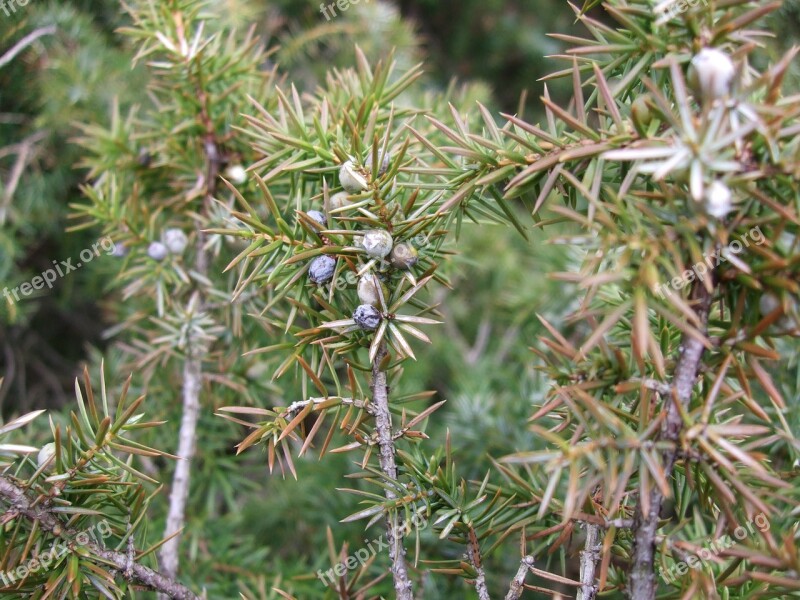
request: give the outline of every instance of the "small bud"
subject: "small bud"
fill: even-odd
[[[331,280],[334,274],[336,266],[336,259],[328,255],[322,255],[317,257],[311,262],[309,270],[309,278],[313,283],[322,284]]]
[[[351,204],[350,195],[346,192],[339,192],[331,196],[329,201],[331,210],[334,210]]]
[[[45,470],[49,471],[53,469],[54,463],[54,459],[56,452],[56,448],[55,443],[52,442],[44,445],[40,450],[37,457],[37,462],[38,468],[42,468],[46,463],[48,466]]]
[[[357,288],[357,292],[359,299],[362,304],[366,304],[377,307],[381,306],[381,293],[383,296],[384,302],[388,302],[388,291],[385,285],[383,285],[375,274],[370,273],[361,277],[358,282]]]
[[[353,161],[348,160],[341,166],[339,174],[340,182],[345,191],[354,194],[360,193],[368,188],[368,184],[366,179],[361,173],[357,171]]]
[[[245,169],[242,165],[232,165],[226,170],[225,174],[228,179],[233,183],[239,185],[243,184],[247,181],[248,177],[247,173]]]
[[[393,244],[392,236],[386,231],[382,230],[372,230],[365,233],[362,244],[368,256],[375,258],[384,258],[391,252]]]
[[[723,219],[732,209],[732,195],[730,189],[723,183],[719,181],[715,181],[706,189],[705,202],[705,209],[708,214],[718,219]]]
[[[780,300],[774,293],[766,292],[759,298],[759,311],[762,316],[767,316],[783,305]]]
[[[382,314],[374,307],[364,303],[356,308],[353,314],[353,319],[358,327],[364,330],[376,330],[382,321]]]
[[[708,102],[725,97],[730,94],[735,74],[735,66],[727,54],[715,48],[704,48],[692,59],[688,77],[689,83],[697,96],[704,102]]]
[[[146,168],[150,167],[153,158],[150,152],[145,148],[141,148],[138,154],[137,161],[140,166]]]
[[[418,261],[418,253],[415,247],[408,243],[398,243],[392,250],[390,257],[391,264],[394,268],[402,270],[410,270]]]
[[[311,219],[319,224],[323,227],[327,227],[327,218],[321,211],[311,210],[306,213]]]
[[[148,248],[147,253],[149,257],[157,261],[161,261],[165,259],[168,254],[168,250],[166,246],[162,243],[156,241],[151,243]]]
[[[390,163],[390,157],[388,151],[385,155],[383,152],[380,152],[378,157],[379,169],[377,174],[377,178],[383,176],[388,170]]]
[[[647,95],[637,96],[631,106],[631,113],[634,125],[637,131],[644,136],[653,118],[651,109],[648,104],[648,100]]]
[[[113,250],[111,255],[117,258],[121,258],[125,257],[128,253],[128,248],[122,243],[116,243]]]
[[[163,238],[163,241],[170,253],[180,255],[184,253],[188,243],[188,239],[186,235],[182,230],[176,228],[172,228],[165,231]]]
[[[791,306],[789,308],[791,312],[787,314],[784,308],[783,313],[773,326],[773,331],[779,334],[786,334],[796,331],[798,326],[792,313],[797,308],[790,297]],[[759,311],[763,318],[765,317],[784,305],[780,298],[775,294],[771,292],[766,292],[759,298]]]

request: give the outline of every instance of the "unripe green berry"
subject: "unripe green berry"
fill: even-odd
[[[390,257],[390,262],[394,268],[402,270],[407,270],[412,268],[418,261],[418,253],[415,247],[408,243],[398,243],[392,250]]]
[[[635,128],[640,135],[645,135],[648,127],[652,121],[653,115],[648,103],[648,98],[646,94],[645,95],[637,97],[631,106],[631,114]]]
[[[393,238],[386,230],[372,230],[364,233],[362,245],[369,257],[376,258],[384,258],[389,255],[392,250],[393,244]]]
[[[313,283],[320,284],[326,283],[332,279],[336,268],[336,259],[328,255],[321,255],[312,260],[309,270],[309,278]]]
[[[382,320],[382,314],[374,307],[367,304],[362,304],[356,308],[353,314],[353,319],[358,327],[362,329],[371,331],[377,329]]]

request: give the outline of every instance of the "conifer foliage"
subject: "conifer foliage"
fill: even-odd
[[[143,399],[111,401],[104,382],[96,399],[87,373],[68,427],[51,424],[54,443],[39,450],[2,439],[39,416],[34,412],[0,428],[0,452],[9,456],[0,479],[0,568],[26,574],[0,588],[11,597],[133,597],[135,588],[174,598],[201,598],[203,581],[182,584],[179,560],[196,447],[203,444],[202,413],[240,433],[236,450],[291,478],[302,477],[299,460],[345,455],[354,466],[348,482],[316,493],[356,496],[358,509],[332,518],[380,531],[380,549],[335,547],[335,531],[327,531],[329,564],[312,577],[276,581],[271,592],[238,592],[247,598],[423,598],[432,578],[458,579],[480,600],[566,594],[581,598],[779,598],[799,593],[797,383],[786,372],[797,369],[800,98],[787,82],[797,49],[776,56],[764,23],[782,2],[609,0],[571,7],[586,35],[554,34],[568,49],[554,58],[563,64],[547,80],[568,81],[573,98],[564,106],[543,91],[543,123],[493,111],[454,92],[425,92],[421,66],[399,66],[392,55],[371,57],[356,45],[354,65],[330,69],[315,90],[300,89],[271,63],[254,32],[235,34],[200,0],[151,0],[124,4],[132,24],[122,30],[149,74],[148,106],[114,114],[110,128],[85,125],[79,142],[86,151],[86,202],[74,207],[80,228],[100,228],[123,248],[116,288],[124,300],[116,315],[126,351],[144,381],[178,381],[183,410],[176,450],[136,441],[158,425],[142,416]],[[529,238],[534,230],[573,248],[572,261],[553,277],[574,286],[575,308],[563,323],[539,316],[544,336],[525,341],[546,385],[528,420],[511,426],[533,431],[540,444],[491,458],[491,469],[475,479],[473,466],[457,464],[458,431],[434,435],[447,402],[406,377],[411,365],[444,330],[452,266],[468,223]],[[164,536],[146,531],[156,476],[133,459],[176,458]],[[238,373],[241,354],[273,373],[268,397]],[[43,570],[43,550],[53,543],[68,548]],[[104,539],[80,537],[90,528]]]

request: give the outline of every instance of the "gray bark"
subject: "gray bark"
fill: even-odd
[[[184,364],[183,375],[183,412],[179,436],[178,458],[173,479],[165,533],[165,537],[174,536],[163,545],[160,553],[162,569],[167,576],[173,578],[177,575],[179,563],[179,553],[180,533],[185,521],[185,508],[190,488],[191,462],[195,454],[196,430],[200,412],[200,396],[202,372],[200,358],[187,357]]]
[[[528,572],[534,566],[534,558],[531,556],[525,556],[521,561],[518,571],[511,583],[509,590],[504,600],[519,600],[524,592],[524,582]]]
[[[598,590],[595,584],[597,564],[600,559],[600,555],[599,551],[600,547],[601,529],[597,524],[585,523],[586,537],[584,549],[581,553],[580,560],[580,579],[581,585],[576,596],[576,600],[595,600]]]
[[[392,480],[397,480],[397,471],[390,410],[389,409],[387,377],[385,371],[381,371],[380,366],[387,353],[386,346],[382,344],[375,357],[372,368],[372,390],[376,429],[378,440],[379,451],[378,456],[381,469],[386,476]],[[388,514],[386,520],[387,538],[394,586],[397,600],[413,600],[413,586],[408,574],[405,548],[403,544],[404,536],[404,531]],[[388,488],[385,493],[387,500],[396,499],[396,494]]]
[[[656,536],[659,518],[664,498],[658,486],[653,486],[650,496],[649,511],[644,515],[640,498],[634,518],[634,548],[630,573],[628,594],[631,600],[655,600],[658,583],[654,565]],[[692,336],[684,335],[682,339],[682,350],[675,370],[671,391],[674,397],[664,399],[668,402],[667,415],[660,434],[660,440],[675,443],[679,441],[683,424],[679,408],[688,406],[694,388],[704,352],[704,345]],[[706,333],[712,296],[702,281],[695,281],[691,296],[696,304],[696,312],[700,321],[702,334]],[[666,478],[671,477],[677,458],[677,446],[662,455],[662,462]]]

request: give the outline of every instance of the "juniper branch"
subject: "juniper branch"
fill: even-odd
[[[519,568],[515,576],[512,580],[509,591],[504,600],[519,600],[524,592],[524,582],[528,572],[534,566],[534,558],[531,556],[524,556],[521,561]]]
[[[397,470],[395,458],[395,451],[388,397],[389,392],[386,372],[381,369],[381,365],[387,354],[385,342],[379,348],[372,366],[372,390],[375,419],[379,450],[378,456],[381,469],[386,476],[392,480],[397,480]],[[408,574],[402,530],[393,523],[392,517],[387,515],[386,524],[391,568],[397,600],[413,600],[413,586]],[[385,493],[387,500],[394,500],[397,496],[388,486]]]
[[[478,594],[479,600],[490,600],[490,596],[487,588],[485,572],[482,562],[478,539],[475,533],[474,529],[470,528],[469,532],[468,551],[468,558],[470,563],[477,573],[475,580],[475,587]]]
[[[99,562],[103,562],[113,566],[120,576],[132,583],[144,586],[151,590],[157,591],[169,598],[177,600],[199,600],[200,597],[184,586],[163,574],[135,562],[131,564],[128,555],[107,549],[94,542],[90,541],[81,545]],[[0,497],[10,505],[6,513],[15,512],[29,520],[38,523],[39,527],[51,534],[66,540],[74,539],[77,533],[66,528],[61,520],[42,504],[35,504],[28,497],[23,489],[6,476],[0,475]]]
[[[0,68],[11,62],[15,57],[41,37],[55,34],[57,30],[56,26],[52,25],[37,29],[24,37],[10,49],[1,56],[0,57]]]
[[[202,380],[202,355],[194,348],[190,348],[184,363],[182,388],[183,400],[183,411],[179,435],[178,460],[174,474],[165,534],[165,538],[169,538],[162,548],[161,553],[162,566],[169,576],[175,577],[178,573],[180,532],[185,525],[185,509],[190,489],[191,461],[194,457],[196,446],[196,431],[201,408],[200,399]],[[198,118],[204,128],[205,190],[201,212],[205,215],[217,191],[218,179],[222,161],[208,105],[209,99],[201,84],[202,78],[198,75],[196,84],[200,107]],[[208,271],[208,258],[205,245],[206,237],[199,223],[196,229],[197,240],[194,269],[204,277]],[[199,289],[201,297],[200,309],[205,308],[205,294]]]
[[[594,600],[597,595],[598,589],[595,584],[597,563],[600,561],[600,555],[598,551],[600,546],[599,541],[601,533],[601,529],[598,525],[590,523],[585,523],[586,537],[584,549],[581,553],[580,560],[580,579],[581,585],[576,596],[576,600]]]
[[[671,390],[673,398],[668,396],[667,415],[660,434],[660,440],[674,443],[674,447],[665,452],[662,457],[665,476],[668,480],[672,475],[678,454],[677,446],[683,426],[681,410],[687,407],[690,401],[700,367],[705,345],[695,337],[684,334],[682,338],[682,350],[674,374],[674,378]],[[634,549],[630,575],[629,597],[633,600],[654,600],[658,586],[654,565],[656,535],[660,513],[664,498],[658,486],[653,486],[649,500],[649,510],[644,514],[641,498],[637,507],[634,520]],[[701,333],[706,334],[712,295],[703,281],[695,281],[692,290],[692,297],[696,304],[696,311],[700,324]]]

